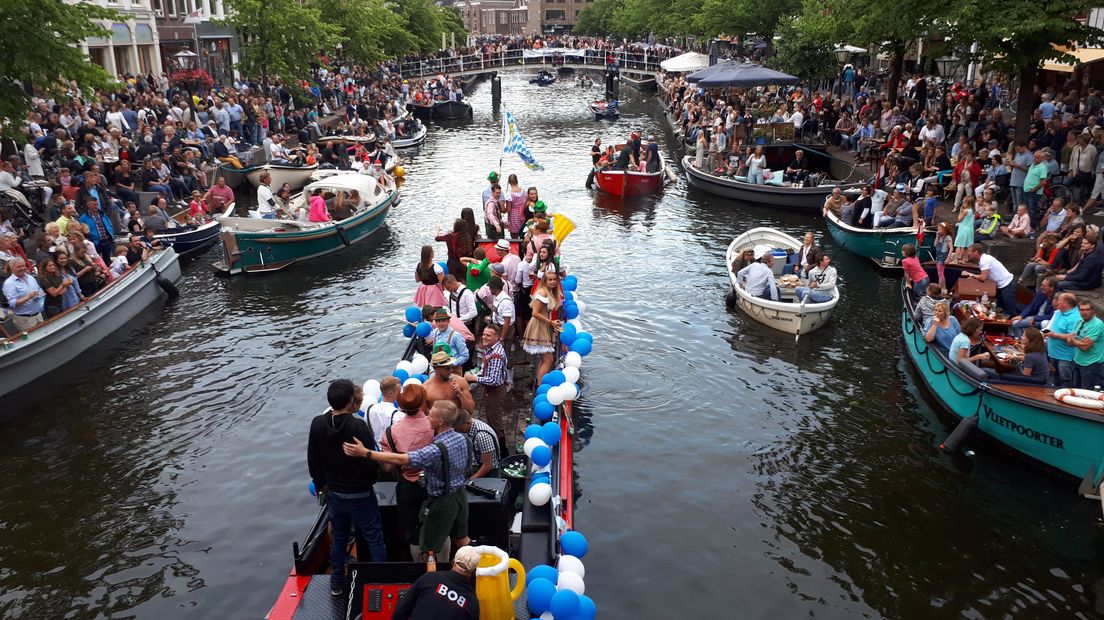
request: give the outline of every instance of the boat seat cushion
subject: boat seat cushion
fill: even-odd
[[[777,171],[772,171],[772,178],[763,182],[767,185],[778,186],[780,187],[783,186],[783,176],[784,170]]]
[[[734,176],[733,179],[740,182],[748,182],[748,178],[745,176]]]

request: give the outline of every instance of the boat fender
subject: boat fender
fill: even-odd
[[[156,278],[156,282],[164,292],[168,295],[170,299],[176,299],[179,295],[179,291],[173,282],[162,276],[158,275]]]
[[[1064,388],[1054,391],[1054,398],[1060,403],[1092,409],[1104,409],[1104,393],[1090,390],[1067,388]]]
[[[733,309],[736,307],[738,300],[738,294],[734,288],[730,288],[729,292],[725,298],[725,304],[728,309]]]
[[[976,414],[961,420],[952,432],[940,446],[941,449],[951,453],[958,453],[963,443],[972,435],[973,431],[977,428],[979,416]]]
[[[341,238],[343,244],[347,247],[351,245],[351,243],[344,228],[337,225],[336,230]]]

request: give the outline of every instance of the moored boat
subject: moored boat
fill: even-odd
[[[930,228],[926,230],[921,243],[917,243],[917,227],[876,228],[872,229],[857,227],[843,221],[832,210],[827,210],[824,214],[825,223],[833,239],[845,250],[857,255],[870,259],[882,268],[900,268],[901,248],[910,243],[916,247],[918,257],[922,262],[934,259],[934,242],[936,231]]]
[[[271,187],[278,189],[285,183],[290,184],[292,191],[299,190],[310,181],[313,174],[318,168],[318,163],[307,166],[296,166],[268,163],[247,169],[245,176],[252,186],[256,187],[260,185],[260,178],[264,171],[268,171],[271,177]]]
[[[608,169],[595,171],[594,178],[599,188],[607,193],[619,196],[630,196],[654,193],[660,191],[667,177],[666,163],[661,151],[658,170],[654,172],[640,172],[632,170],[620,170]],[[618,145],[614,147],[619,151],[625,145]]]
[[[430,121],[434,116],[434,108],[432,103],[425,104],[412,102],[406,104],[406,109],[416,118],[423,121]]]
[[[120,328],[132,325],[133,318],[166,294],[176,296],[175,282],[180,279],[181,271],[177,253],[170,247],[157,252],[150,259],[132,267],[121,276],[83,302],[37,325],[27,332],[13,334],[0,328],[0,395],[8,394],[76,357]]]
[[[776,275],[780,275],[782,262],[789,252],[798,252],[802,243],[791,236],[771,228],[760,227],[746,231],[733,240],[727,249],[725,259],[731,285],[732,301],[752,319],[771,328],[800,336],[820,328],[827,324],[840,299],[839,286],[835,288],[832,299],[819,303],[798,300],[793,289],[779,284],[779,300],[775,301],[754,296],[742,287],[737,280],[737,273],[731,268],[743,251],[766,245],[776,254]]]
[[[529,83],[532,84],[536,84],[540,86],[547,86],[556,82],[556,74],[546,70],[541,70],[534,76],[530,78]]]
[[[641,92],[652,92],[657,89],[657,85],[655,77],[645,74],[627,73],[622,71],[620,75],[621,80],[625,83]]]
[[[923,327],[917,321],[913,302],[902,283],[901,333],[910,363],[933,398],[945,409],[961,420],[960,424],[975,425],[984,434],[1023,456],[1082,481],[1081,493],[1097,493],[1104,476],[1104,417],[1099,409],[1063,404],[1056,399],[1054,387],[989,377],[984,371],[967,361],[952,364],[944,350],[925,341]],[[947,289],[952,290],[960,274],[960,269],[946,269]],[[934,282],[934,270],[929,270]]]
[[[414,148],[420,146],[425,142],[428,131],[427,126],[421,123],[418,123],[413,134],[405,137],[398,137],[390,142],[394,149],[401,149]]]
[[[433,118],[437,120],[464,120],[473,117],[473,111],[471,105],[462,101],[438,101],[432,106]]]
[[[854,166],[838,160],[828,153],[799,144],[768,145],[764,150],[772,178],[761,184],[749,182],[746,177],[717,175],[710,170],[696,167],[693,157],[685,156],[681,162],[691,186],[716,195],[745,202],[794,209],[821,209],[826,198],[837,187],[847,190],[860,187],[861,183],[843,181],[833,176],[832,168],[848,168],[847,174],[839,175],[846,179],[853,172]],[[805,186],[793,187],[783,181],[783,172],[793,157],[793,153],[799,149],[803,151],[809,162],[809,181]]]
[[[214,265],[219,271],[230,274],[271,272],[285,268],[297,262],[343,249],[365,238],[382,226],[390,209],[398,200],[398,191],[393,180],[387,177],[384,188],[379,186],[374,176],[356,173],[347,173],[332,176],[312,182],[291,205],[294,210],[304,205],[311,191],[316,188],[347,194],[355,190],[361,197],[361,204],[350,217],[342,220],[320,223],[286,220],[232,217],[220,218],[223,255]]]

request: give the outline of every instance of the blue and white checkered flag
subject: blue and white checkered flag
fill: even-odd
[[[524,139],[517,127],[516,122],[513,116],[509,111],[505,111],[503,117],[503,141],[502,154],[517,154],[522,161],[530,170],[539,171],[545,169],[535,159],[527,147]]]

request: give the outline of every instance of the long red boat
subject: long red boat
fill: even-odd
[[[661,151],[660,153],[660,166],[656,172],[641,172],[630,170],[618,170],[608,169],[595,172],[595,181],[601,190],[610,194],[618,196],[634,196],[660,192],[666,177],[666,163]],[[624,145],[616,145],[616,150],[620,151]]]

